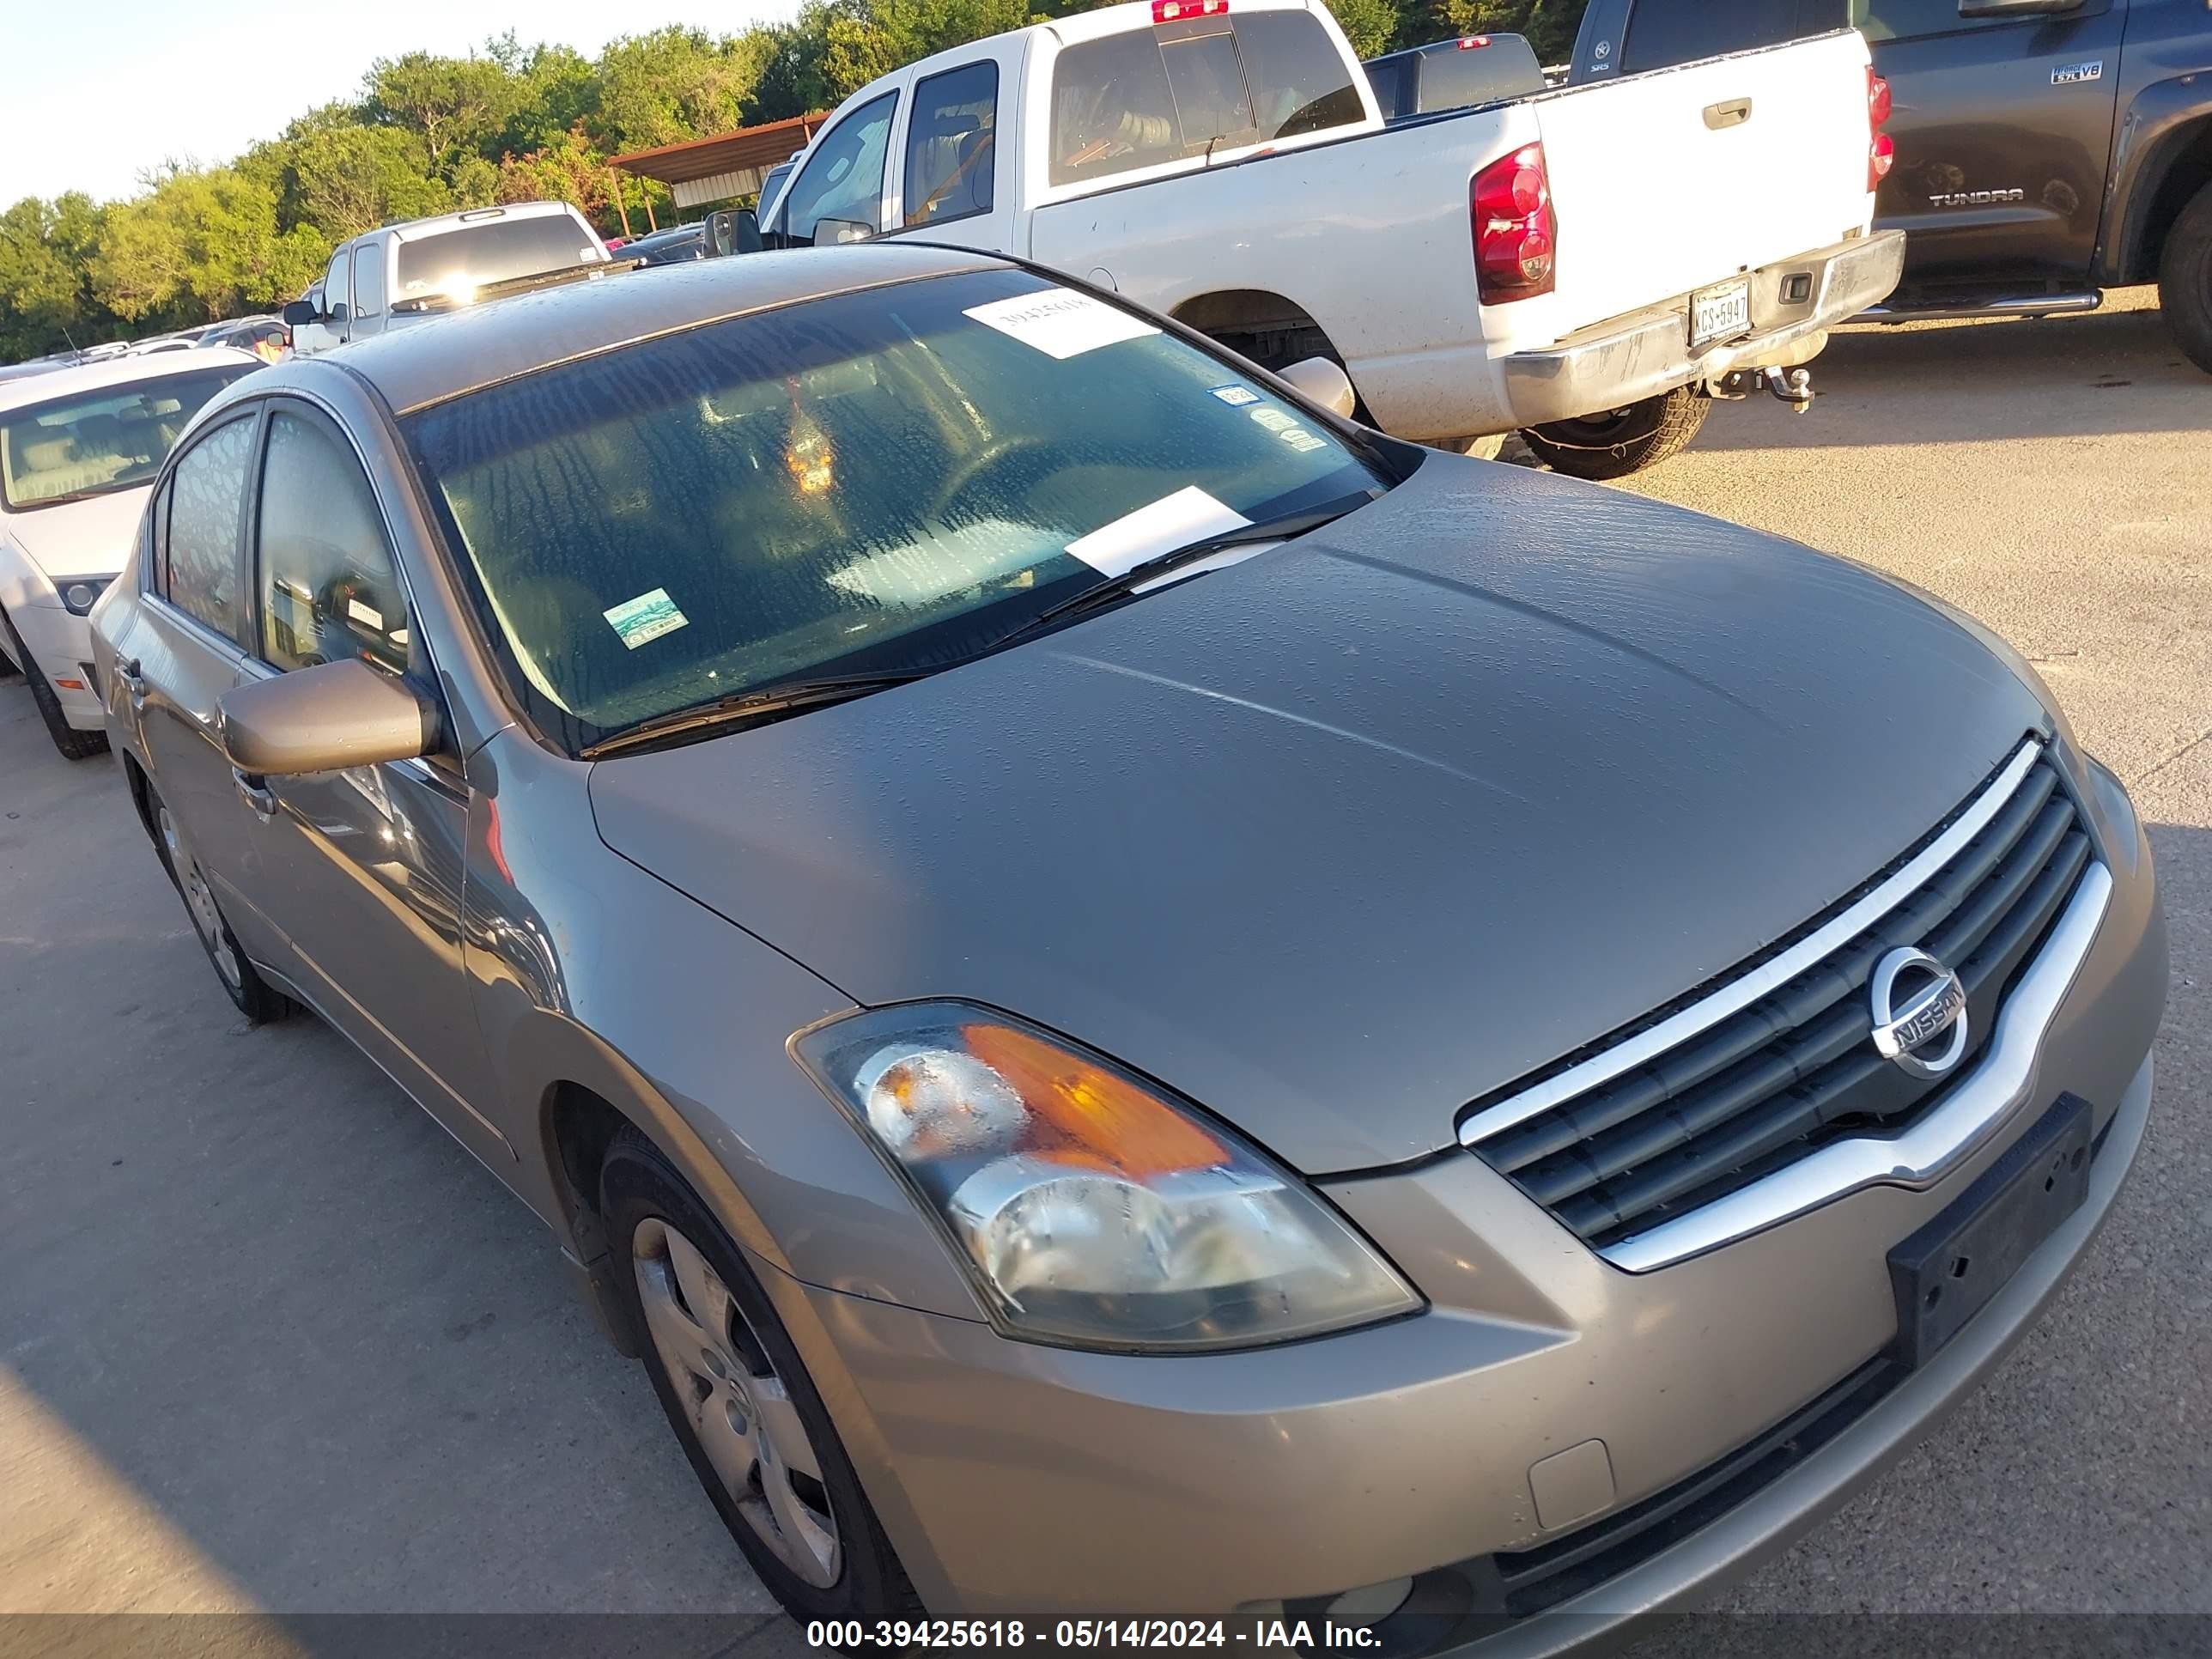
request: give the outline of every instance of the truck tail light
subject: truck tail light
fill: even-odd
[[[1229,0],[1153,0],[1151,15],[1155,26],[1200,17],[1225,15],[1230,9]]]
[[[1871,193],[1875,191],[1893,164],[1894,145],[1892,137],[1881,130],[1892,114],[1893,100],[1889,83],[1869,65],[1867,70],[1868,109],[1870,137],[1868,161],[1867,191]]]
[[[1472,180],[1470,210],[1479,296],[1483,304],[1498,304],[1550,293],[1554,288],[1557,228],[1541,143],[1529,144],[1482,169]]]

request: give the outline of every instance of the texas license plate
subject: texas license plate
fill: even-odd
[[[1741,278],[1692,293],[1689,346],[1693,349],[1747,331],[1750,325],[1747,278]]]
[[[1932,1355],[1992,1298],[2027,1260],[2081,1204],[2087,1191],[2092,1112],[2087,1100],[2063,1093],[2047,1112],[1952,1204],[1887,1255],[1898,1310],[1898,1358],[1915,1367]]]

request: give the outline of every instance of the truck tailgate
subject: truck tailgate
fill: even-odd
[[[1867,45],[1856,32],[1846,31],[1597,83],[1534,100],[1559,226],[1556,299],[1547,309],[1560,334],[1838,240],[1870,223],[1873,199],[1868,190]]]

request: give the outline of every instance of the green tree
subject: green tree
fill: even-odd
[[[1401,12],[1394,0],[1327,0],[1331,10],[1356,54],[1364,60],[1393,49],[1401,22]]]
[[[148,194],[111,210],[89,270],[94,292],[100,302],[125,321],[174,326],[270,307],[305,289],[331,250],[331,240],[309,225],[279,230],[276,191],[268,182],[235,167],[198,169],[173,167],[160,176]]]
[[[363,108],[369,122],[404,129],[422,136],[432,169],[447,179],[469,155],[495,160],[502,134],[524,103],[526,84],[495,56],[442,57],[418,52],[375,62],[367,80]]]
[[[418,134],[399,128],[336,125],[307,133],[287,145],[285,185],[281,198],[288,222],[313,225],[334,245],[392,220],[423,216],[447,210],[453,198],[443,181],[432,172],[427,144]]]
[[[0,215],[0,360],[12,361],[91,342],[112,327],[113,319],[93,296],[86,268],[102,232],[103,211],[81,193],[68,193],[52,203],[27,198]]]
[[[611,153],[649,149],[726,131],[742,125],[744,107],[754,91],[770,47],[766,35],[757,33],[732,39],[717,39],[695,28],[672,26],[611,42],[599,61],[598,136]]]

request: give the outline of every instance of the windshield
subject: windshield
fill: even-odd
[[[566,213],[497,219],[467,224],[430,236],[399,242],[398,258],[398,299],[459,292],[597,261],[600,256],[586,230]]]
[[[11,511],[47,507],[131,487],[150,480],[190,420],[216,392],[257,366],[242,364],[180,373],[104,388],[0,413],[0,494]]]
[[[1222,362],[1120,309],[1018,270],[989,270],[915,281],[797,305],[617,349],[434,406],[404,422],[491,637],[539,728],[577,750],[635,723],[754,688],[807,677],[929,669],[983,649],[1048,606],[1146,558],[1237,526],[1380,489],[1391,483],[1363,453]]]

